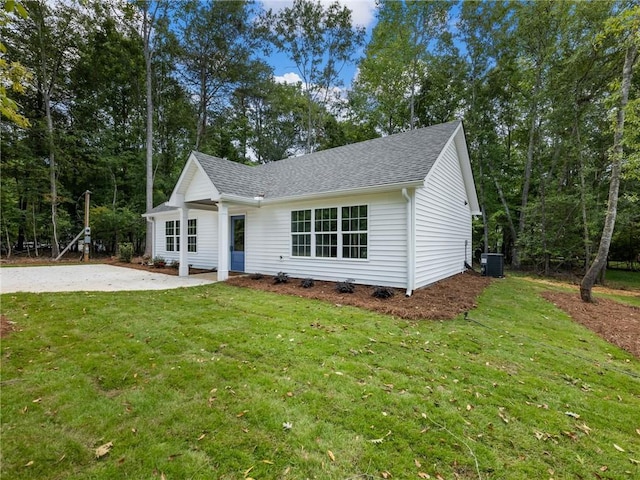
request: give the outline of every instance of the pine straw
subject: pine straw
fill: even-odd
[[[459,274],[426,287],[417,290],[409,297],[405,297],[405,290],[393,288],[394,294],[390,299],[379,299],[372,296],[374,286],[357,285],[353,294],[342,294],[335,291],[335,282],[316,281],[314,286],[306,289],[301,287],[301,279],[291,279],[287,284],[274,284],[274,277],[268,276],[255,280],[249,276],[231,277],[226,282],[231,285],[325,301],[338,305],[350,305],[406,319],[415,320],[421,319],[442,320],[451,319],[476,307],[476,298],[491,282],[490,278],[471,272]]]

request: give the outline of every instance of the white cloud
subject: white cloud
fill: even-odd
[[[274,77],[275,83],[288,84],[292,84],[294,85],[298,83],[302,83],[302,78],[296,73],[292,72],[288,72],[283,75],[278,75]]]
[[[347,6],[352,12],[352,16],[353,24],[357,26],[367,27],[371,25],[375,18],[376,4],[376,0],[338,0],[340,4]],[[278,11],[293,5],[293,0],[263,0],[262,3],[266,10],[273,9],[274,11]],[[320,0],[320,3],[326,7],[336,0]]]

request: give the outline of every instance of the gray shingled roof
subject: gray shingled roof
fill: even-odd
[[[414,130],[287,159],[258,166],[248,166],[197,152],[193,153],[220,193],[251,198],[262,193],[266,199],[271,199],[320,193],[344,191],[362,188],[416,182],[424,180],[440,153],[461,122],[456,121]]]
[[[171,211],[178,209],[176,207],[172,207],[167,205],[167,202],[163,202],[163,203],[155,207],[146,213],[149,214],[154,214]]]

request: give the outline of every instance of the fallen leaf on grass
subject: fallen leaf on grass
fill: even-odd
[[[335,457],[332,451],[330,450],[328,450],[327,453],[332,462],[335,462]]]
[[[245,414],[249,412],[249,410],[245,410],[241,412],[236,415],[237,418],[243,417]]]
[[[205,438],[206,434],[204,433],[202,433],[198,438],[197,440],[200,441]]]
[[[613,445],[615,449],[621,452],[625,452],[625,450],[616,444],[614,443]]]
[[[245,471],[243,474],[244,477],[247,477],[249,473],[253,470],[254,466],[252,466],[246,470]]]
[[[391,435],[392,432],[389,430],[385,436],[375,439],[369,440],[370,443],[379,444],[383,443],[384,439],[390,435]],[[416,460],[415,460],[416,462],[418,461]],[[418,465],[417,465],[418,467],[420,466]]]
[[[635,430],[638,435],[640,435],[640,428],[639,428]]]
[[[107,443],[102,445],[98,447],[95,451],[95,455],[96,459],[99,459],[105,456],[109,453],[113,446],[113,442],[109,442]]]
[[[33,400],[32,399],[32,403],[39,403],[43,400],[42,399],[40,396],[39,398],[37,398]]]
[[[429,479],[431,478],[430,475],[424,472],[418,472],[418,477],[424,479]]]
[[[419,460],[418,459],[414,459],[414,463],[417,468],[420,468],[421,466],[421,464]]]
[[[580,415],[576,413],[568,411],[566,411],[565,414],[566,415],[576,419],[579,419],[580,417]]]
[[[576,425],[576,429],[577,428],[589,436],[592,429],[589,427],[584,423],[581,425]]]
[[[34,461],[29,461],[26,465],[25,463],[25,467],[28,467],[33,465],[34,463]]]
[[[640,461],[632,458],[629,458],[629,460],[632,464],[639,465],[640,465]]]
[[[509,423],[509,420],[503,412],[504,412],[504,407],[499,407],[499,411],[498,414],[500,418],[505,422],[503,423]]]
[[[382,473],[381,471],[381,476],[385,479],[393,478],[391,473],[387,471],[383,471]]]

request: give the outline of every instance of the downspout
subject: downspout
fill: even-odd
[[[407,252],[407,284],[406,297],[410,297],[412,295],[415,277],[415,263],[414,259],[415,255],[413,228],[413,205],[411,196],[408,193],[406,188],[402,188],[402,194],[406,201],[406,220]]]

